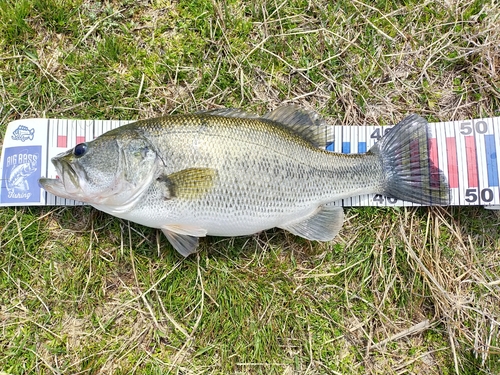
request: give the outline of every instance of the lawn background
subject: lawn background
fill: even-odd
[[[209,238],[202,240],[199,255],[182,260],[158,231],[114,218],[87,207],[0,209],[0,373],[79,374],[470,374],[499,374],[500,270],[499,213],[476,207],[418,208],[351,208],[339,237],[329,244],[312,243],[277,229],[246,238]],[[500,4],[496,1],[421,1],[313,0],[218,2],[211,0],[172,1],[0,0],[0,134],[3,138],[8,121],[33,117],[104,119],[142,119],[158,115],[234,106],[262,114],[286,102],[321,112],[331,125],[394,124],[413,111],[433,122],[500,116]]]

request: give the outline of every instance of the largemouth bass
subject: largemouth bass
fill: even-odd
[[[429,161],[427,120],[412,114],[400,122],[366,153],[346,155],[325,151],[325,125],[316,113],[286,105],[261,117],[238,110],[226,109],[192,114],[167,116],[134,122],[110,131],[89,142],[83,143],[51,159],[59,175],[58,179],[39,179],[42,187],[55,195],[85,202],[109,214],[147,226],[161,229],[175,249],[185,257],[195,252],[200,238],[207,235],[224,236],[250,235],[277,226],[309,240],[330,241],[337,235],[343,224],[343,209],[331,203],[342,199],[367,193],[375,193],[423,204],[448,204],[450,198],[447,182],[441,171]]]

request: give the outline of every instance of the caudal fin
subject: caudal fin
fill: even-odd
[[[413,114],[405,118],[387,133],[370,151],[380,155],[385,173],[384,195],[426,205],[445,205],[450,203],[450,190],[446,178],[443,173],[431,160],[430,155],[429,130],[427,121],[418,115]]]

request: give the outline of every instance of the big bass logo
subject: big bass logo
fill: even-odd
[[[3,173],[1,195],[1,201],[6,203],[35,202],[39,202],[40,198],[40,188],[37,183],[41,175],[40,167],[41,163],[40,154],[41,156],[41,146],[26,146],[24,147],[11,147],[5,149],[4,158]]]

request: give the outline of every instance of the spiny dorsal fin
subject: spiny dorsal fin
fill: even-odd
[[[262,118],[268,120],[278,123],[310,142],[317,147],[326,148],[327,140],[327,126],[323,119],[316,112],[303,109],[293,105],[278,107],[278,108],[264,115]]]
[[[285,105],[267,113],[261,117],[255,114],[244,111],[240,109],[226,108],[197,112],[197,114],[204,114],[218,116],[237,118],[260,119],[271,121],[284,127],[306,140],[310,142],[316,147],[325,148],[327,144],[327,126],[323,119],[315,111],[306,110],[294,105]]]
[[[157,181],[165,184],[165,199],[181,198],[182,199],[196,199],[201,197],[210,191],[213,186],[217,173],[215,169],[207,168],[189,168],[167,175],[162,175],[156,179]]]

